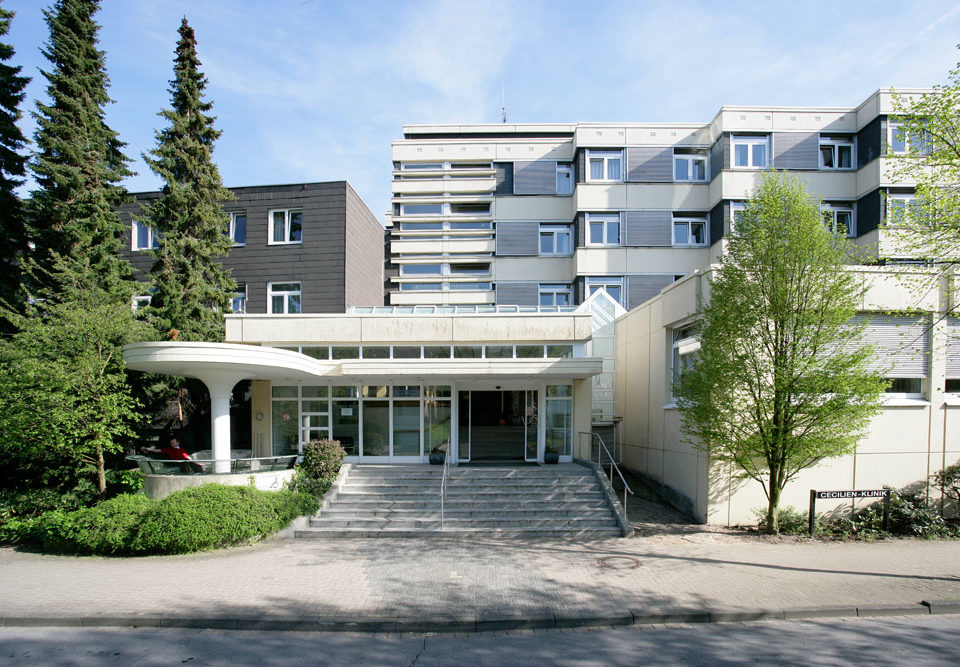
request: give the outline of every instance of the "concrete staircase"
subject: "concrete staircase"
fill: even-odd
[[[549,466],[480,467],[456,466],[449,469],[442,531],[440,516],[440,492],[443,468],[439,466],[411,465],[353,465],[339,489],[330,489],[323,509],[311,519],[309,527],[296,531],[296,537],[419,537],[464,536],[609,537],[622,535],[616,516],[592,470],[575,464],[561,464]]]

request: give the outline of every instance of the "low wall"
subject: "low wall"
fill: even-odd
[[[278,491],[283,488],[285,483],[291,479],[294,472],[293,468],[283,470],[229,474],[177,475],[166,475],[144,474],[144,491],[147,496],[154,499],[163,498],[178,490],[214,483],[235,486],[250,486],[252,477],[253,484],[257,489]]]

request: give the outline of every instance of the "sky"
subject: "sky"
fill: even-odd
[[[98,19],[114,103],[107,108],[107,124],[120,134],[137,174],[123,183],[132,192],[155,190],[162,185],[139,156],[155,147],[155,131],[163,125],[156,113],[168,106],[173,54],[181,17],[186,17],[197,34],[198,50],[221,135],[214,156],[227,187],[347,179],[381,221],[390,204],[391,146],[407,124],[499,122],[504,99],[508,122],[709,122],[722,106],[856,106],[879,87],[924,87],[943,82],[960,58],[960,4],[954,0],[709,1],[503,0],[103,0]],[[27,136],[33,136],[35,100],[46,100],[41,48],[49,36],[41,11],[53,0],[0,0],[0,6],[17,12],[6,40],[17,50],[12,63],[32,77],[21,126]]]

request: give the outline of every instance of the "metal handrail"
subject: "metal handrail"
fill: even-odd
[[[232,474],[250,472],[269,472],[291,468],[296,463],[297,454],[280,456],[221,459],[155,459],[138,455],[125,457],[130,461],[135,462],[142,471],[147,474],[172,475],[188,474],[203,475],[222,474],[228,472]],[[225,471],[217,471],[218,463],[224,464]]]
[[[599,445],[598,450],[598,464],[603,470],[602,453],[605,451],[609,460],[610,469],[609,476],[611,483],[613,482],[613,471],[616,470],[617,474],[620,478],[624,486],[623,508],[625,513],[627,508],[627,492],[631,495],[635,495],[626,480],[623,474],[600,435],[595,432],[580,432],[581,435],[589,435],[596,439]],[[592,459],[592,450],[591,452],[591,461]]]
[[[448,476],[449,465],[450,457],[445,451],[440,494],[440,507],[441,513],[440,524],[440,530],[444,531],[444,512],[445,498],[446,484]]]

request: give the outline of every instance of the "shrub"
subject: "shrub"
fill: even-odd
[[[337,440],[321,439],[308,442],[303,447],[303,458],[301,463],[298,467],[306,475],[315,479],[332,478],[336,476],[346,456],[346,452]]]
[[[792,506],[784,506],[779,508],[779,522],[780,534],[798,535],[808,533],[809,528],[807,511],[801,511]],[[752,511],[758,523],[758,529],[762,532],[769,532],[766,525],[767,513],[767,507],[755,508]]]
[[[74,510],[83,506],[83,500],[73,493],[63,493],[53,488],[39,488],[37,489],[0,489],[0,525],[15,519],[24,519],[34,517],[55,509]]]
[[[891,491],[888,533],[893,535],[935,538],[949,536],[952,532],[936,507],[928,502],[923,494]],[[875,503],[856,513],[853,520],[855,532],[865,536],[874,536],[883,534],[883,503]]]
[[[302,468],[298,467],[294,472],[293,476],[287,484],[287,489],[295,493],[303,494],[307,494],[317,499],[323,497],[332,485],[334,480],[333,477],[318,478],[312,477]]]
[[[163,499],[143,515],[139,531],[132,547],[138,552],[176,554],[246,544],[260,539],[285,527],[294,517],[316,510],[316,501],[311,497],[287,491],[273,492],[259,491],[253,488],[208,484],[179,491]]]
[[[32,519],[11,522],[7,537],[9,541],[16,541],[52,552],[105,555],[130,553],[142,514],[156,503],[145,496],[137,494],[124,494],[102,502],[95,506],[74,511],[54,510]]]

